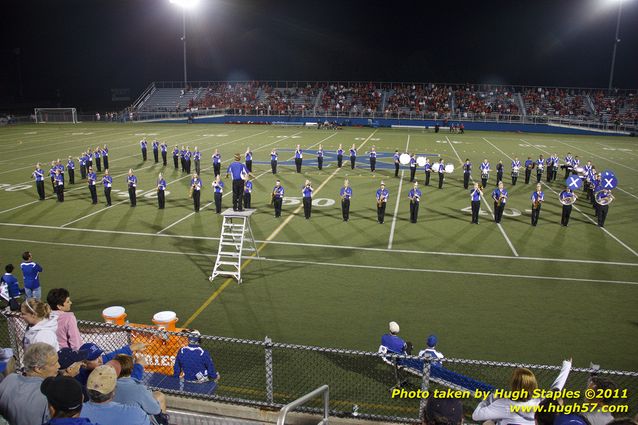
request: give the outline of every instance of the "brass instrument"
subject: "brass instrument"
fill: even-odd
[[[501,196],[500,194],[497,202],[497,206],[500,207],[505,199],[506,199],[506,196],[505,196],[501,194]]]
[[[192,185],[191,186],[189,190],[189,198],[193,198],[192,197],[194,190],[195,185],[194,184]]]
[[[383,204],[385,200],[385,196],[381,195],[377,200],[377,207],[380,208]]]
[[[596,203],[602,206],[608,205],[612,203],[615,199],[615,197],[610,193],[609,192],[608,197],[602,199],[598,199],[600,198],[596,196],[595,199]]]
[[[565,199],[561,199],[559,194],[559,202],[563,205],[571,205],[575,203],[577,199],[577,198],[576,194],[572,192],[570,196]]]

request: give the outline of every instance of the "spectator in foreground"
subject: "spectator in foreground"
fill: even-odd
[[[51,310],[48,305],[34,298],[30,298],[21,304],[21,318],[28,324],[23,340],[23,344],[25,351],[30,344],[37,342],[44,342],[54,347],[56,352],[59,350],[57,335],[57,320],[50,316]]]
[[[384,334],[381,339],[381,345],[385,347],[393,353],[402,354],[411,354],[412,348],[412,343],[406,342],[401,338],[398,335],[400,328],[397,322],[391,321],[393,322],[389,322],[389,333]]]
[[[20,311],[19,298],[25,291],[19,287],[19,283],[16,277],[12,273],[14,269],[13,264],[9,264],[5,266],[5,273],[0,280],[7,285],[7,293],[9,305],[11,311]]]
[[[70,348],[74,350],[78,350],[82,344],[82,339],[78,327],[76,317],[71,311],[72,301],[71,302],[69,291],[63,288],[54,288],[49,291],[47,297],[47,301],[52,311],[51,316],[57,318],[58,327],[56,332],[60,348]]]
[[[79,373],[84,361],[87,360],[88,352],[82,350],[76,351],[69,348],[63,348],[58,351],[58,361],[60,365],[59,370],[59,375],[75,378]]]
[[[0,382],[7,376],[15,372],[15,359],[13,351],[11,348],[0,348]]]
[[[105,354],[103,350],[97,345],[93,343],[85,343],[80,348],[81,351],[87,351],[88,353],[84,364],[76,378],[82,385],[86,385],[88,377],[93,370],[102,365],[114,359],[119,354],[135,355],[135,353],[145,350],[146,345],[142,343],[135,343],[121,348],[112,352]],[[141,381],[143,377],[143,367],[140,363],[135,363],[131,376]]]
[[[529,408],[530,412],[513,412],[512,406],[538,406],[542,399],[531,398],[533,393],[538,387],[536,378],[532,371],[526,368],[516,368],[513,372],[511,380],[511,390],[518,393],[522,390],[526,390],[528,396],[514,400],[507,398],[495,399],[493,393],[486,399],[478,404],[472,415],[472,419],[476,421],[492,421],[499,425],[505,425],[515,423],[521,425],[535,425],[533,408]],[[561,372],[552,385],[550,389],[559,391],[563,389],[571,368],[571,359],[563,361]]]
[[[41,298],[41,290],[39,278],[39,273],[43,271],[43,269],[38,263],[34,262],[31,252],[25,251],[22,256],[24,261],[21,264],[23,275],[24,286],[27,298],[35,298],[39,301]]]
[[[563,399],[560,398],[558,399],[547,398],[542,400],[538,405],[543,407],[543,411],[536,411],[534,415],[535,425],[553,425],[557,414],[556,412],[559,406],[563,406]],[[551,412],[549,406],[552,405]]]
[[[43,425],[94,425],[88,419],[80,417],[83,405],[84,397],[81,384],[71,377],[65,376],[59,376],[55,377],[49,377],[44,380],[40,387],[41,393],[46,396],[50,417],[52,419]]]
[[[601,394],[609,393],[610,397],[597,397],[586,400],[586,402],[596,404],[595,410],[583,414],[583,415],[591,425],[605,425],[614,420],[613,414],[602,411],[604,407],[612,403],[614,399],[611,396],[617,388],[617,386],[614,382],[607,378],[599,376],[592,376],[589,380],[588,385],[588,389],[593,389],[596,395]]]
[[[30,425],[46,423],[49,419],[48,404],[46,398],[40,391],[41,384],[45,378],[56,376],[59,368],[58,357],[55,349],[49,344],[39,342],[30,345],[26,350],[23,358],[25,375],[16,373],[8,376],[0,383],[0,414],[12,425]]]
[[[211,393],[216,387],[215,383],[220,379],[220,375],[216,370],[209,352],[200,346],[201,338],[199,331],[194,330],[189,333],[189,344],[179,349],[176,356],[174,367],[174,377],[183,379],[184,383],[184,389],[190,391],[202,393]]]
[[[425,425],[461,425],[463,422],[463,406],[460,399],[442,398],[435,398],[431,395],[428,399],[425,407],[422,413],[422,423]]]
[[[157,423],[168,425],[168,417],[166,414],[166,403],[164,394],[159,391],[155,391],[151,392],[141,381],[131,377],[135,361],[133,356],[123,354],[119,354],[113,359],[121,365],[121,371],[117,381],[115,395],[113,400],[119,403],[133,405],[137,405],[150,416],[154,416]]]
[[[151,423],[148,415],[138,405],[126,405],[113,401],[116,389],[117,376],[117,372],[114,366],[110,364],[101,365],[94,369],[89,376],[87,381],[87,385],[90,401],[84,404],[82,411],[82,415],[92,421],[101,425],[150,425]],[[119,363],[113,362],[117,367],[119,367]]]

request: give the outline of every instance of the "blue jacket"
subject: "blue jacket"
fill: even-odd
[[[174,366],[174,376],[179,377],[182,371],[184,374],[184,380],[189,381],[197,381],[207,377],[211,379],[217,378],[217,373],[211,357],[208,351],[195,344],[190,344],[180,349],[177,354]]]
[[[36,289],[40,286],[39,277],[39,273],[43,271],[42,267],[38,264],[34,262],[22,262],[21,267],[24,278],[24,284],[25,288],[32,289]]]
[[[102,355],[103,364],[104,364],[113,359],[119,354],[133,355],[129,345],[109,353]],[[92,371],[82,367],[79,372],[76,378],[83,386],[86,386],[88,377]],[[143,378],[144,369],[142,365],[135,363],[133,369],[131,373],[131,377],[141,381]]]

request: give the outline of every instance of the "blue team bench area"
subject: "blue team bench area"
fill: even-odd
[[[473,395],[478,389],[482,392],[493,392],[496,388],[491,385],[453,371],[446,368],[438,360],[430,359],[430,373],[429,380],[445,387],[457,390],[468,391]],[[402,356],[402,353],[393,352],[382,345],[379,350],[384,362],[394,367],[397,373],[403,371],[421,377],[423,377],[425,363],[426,359],[404,358],[393,356],[395,355]],[[398,386],[401,386],[401,380],[397,374]]]
[[[216,381],[194,382],[185,381],[176,377],[154,372],[145,372],[143,378],[143,383],[151,388],[169,393],[173,393],[178,392],[191,394],[195,396],[209,395],[213,395],[218,387]]]

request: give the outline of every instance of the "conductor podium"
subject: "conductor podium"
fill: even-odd
[[[212,274],[209,279],[211,282],[218,276],[225,276],[234,278],[241,284],[241,271],[242,257],[245,251],[254,252],[257,257],[259,256],[250,224],[250,217],[257,210],[253,209],[246,209],[242,211],[237,211],[229,208],[222,212],[223,220],[217,256],[214,268]]]

